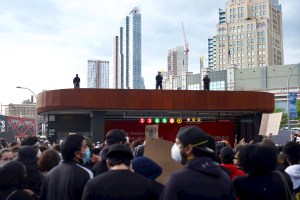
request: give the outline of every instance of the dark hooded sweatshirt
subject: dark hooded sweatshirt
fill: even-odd
[[[12,162],[7,164],[2,168],[0,168],[0,200],[33,200],[33,196],[32,198],[28,193],[23,190],[24,189],[25,181],[25,168],[21,163],[17,162]]]
[[[234,200],[236,199],[232,183],[229,177],[224,170],[222,170],[218,164],[214,162],[208,157],[197,157],[194,159],[189,161],[186,166],[182,169],[172,174],[161,195],[159,200],[197,200],[201,199],[210,200]]]

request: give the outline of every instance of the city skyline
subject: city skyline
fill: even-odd
[[[200,57],[203,53],[206,58],[205,64],[207,68],[207,39],[215,34],[219,8],[224,8],[227,0],[206,0],[200,1],[194,0],[188,3],[182,0],[175,2],[169,0],[161,2],[156,0],[152,1],[148,0],[143,1],[131,0],[125,2],[118,0],[113,0],[109,2],[89,0],[83,3],[75,1],[70,4],[56,0],[40,2],[31,0],[25,0],[21,2],[5,1],[0,3],[2,12],[0,16],[0,52],[1,77],[0,86],[1,91],[0,100],[1,104],[19,103],[31,96],[30,91],[16,89],[16,86],[28,87],[37,94],[45,90],[73,88],[72,79],[78,73],[81,80],[81,86],[87,86],[86,61],[90,59],[112,60],[112,37],[117,34],[121,21],[133,7],[137,6],[141,8],[143,16],[142,21],[142,49],[143,53],[142,62],[142,76],[145,80],[146,89],[155,89],[155,75],[163,66],[166,71],[168,50],[178,46],[184,46],[184,41],[181,24],[184,23],[187,39],[190,45],[189,60],[189,72],[200,73]],[[297,20],[297,8],[300,4],[297,0],[279,1],[282,6],[284,59],[286,64],[298,63],[300,54],[298,35],[298,28],[300,24]]]

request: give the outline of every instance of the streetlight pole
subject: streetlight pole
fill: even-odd
[[[300,63],[298,63],[295,67],[290,70],[287,81],[287,113],[288,117],[287,115],[288,130],[290,130],[290,110],[289,95],[289,82],[290,76],[294,69],[297,69],[295,68],[300,67]]]
[[[35,96],[36,102],[37,104],[37,97],[35,93],[30,89],[26,87],[17,86],[16,88],[20,89],[24,89],[28,90]],[[39,122],[38,118],[37,113],[36,116],[36,136],[38,136],[38,120]]]
[[[15,88],[22,89],[26,89],[30,91],[35,97],[36,101],[37,99],[37,97],[35,93],[30,89],[25,87],[18,86]]]

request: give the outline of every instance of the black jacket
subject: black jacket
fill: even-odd
[[[153,200],[158,199],[158,195],[155,192],[153,186],[153,182],[138,174],[132,172],[128,170],[111,170],[96,177],[90,180],[85,187],[83,195],[82,200],[138,200]]]
[[[162,83],[163,78],[162,75],[156,75],[156,82],[158,83]]]
[[[18,190],[10,192],[11,193],[6,196],[5,196],[1,199],[1,196],[0,199],[2,200],[33,200],[38,198],[35,198],[31,197],[28,193],[22,190]],[[10,194],[12,196],[9,196]]]
[[[108,150],[108,146],[107,146],[103,148],[100,154],[101,158],[101,161],[97,162],[92,168],[92,173],[93,171],[94,176],[97,176],[108,171],[109,170],[106,163],[106,159]]]
[[[198,200],[202,199],[209,200],[236,200],[236,199],[232,183],[228,175],[221,169],[217,163],[213,162],[210,158],[206,157],[197,157],[194,159],[189,161],[187,165],[182,169],[172,174],[167,184],[166,184],[160,197],[160,200]]]
[[[266,174],[258,176],[253,175],[249,175],[241,177],[236,177],[233,181],[236,193],[240,200],[254,200],[252,199],[259,200],[282,200],[286,199],[285,189],[283,181],[279,174],[276,172],[270,172]],[[292,183],[289,177],[285,172],[281,172],[286,178],[289,184],[289,186],[292,192]]]
[[[65,200],[69,199],[76,200],[80,200],[84,189],[86,182],[93,177],[92,172],[89,170],[72,161],[64,161],[58,165],[49,172],[42,186],[40,194],[40,200]]]

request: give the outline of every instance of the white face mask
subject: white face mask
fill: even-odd
[[[179,163],[181,163],[182,159],[178,145],[175,143],[172,148],[171,151],[171,155],[172,159]]]

